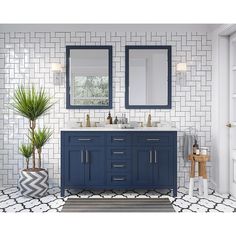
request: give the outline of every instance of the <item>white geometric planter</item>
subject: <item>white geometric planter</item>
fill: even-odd
[[[18,182],[18,186],[21,194],[25,196],[37,198],[41,197],[45,195],[48,189],[48,174],[47,170],[43,169],[35,171],[20,170],[20,177]]]

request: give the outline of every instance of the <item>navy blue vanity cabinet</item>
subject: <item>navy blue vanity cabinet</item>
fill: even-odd
[[[133,142],[133,183],[136,187],[141,188],[168,188],[173,189],[173,195],[176,196],[177,194],[177,132],[171,132],[167,131],[163,132],[159,131],[157,132],[151,131],[153,132],[136,132]]]
[[[134,130],[104,131],[61,131],[61,195],[64,196],[64,189],[144,189],[172,189],[175,197],[177,194],[177,131],[138,131]]]
[[[164,147],[156,146],[148,148],[144,146],[134,148],[134,161],[133,159],[134,165],[134,184],[141,187],[150,186],[154,187],[157,186],[161,188],[169,188],[174,185],[174,167],[173,152],[171,147]]]
[[[92,132],[65,132],[61,131],[61,151],[62,155],[61,162],[61,191],[62,197],[64,194],[64,189],[67,188],[77,189],[80,188],[93,188],[104,187],[105,183],[105,142],[104,135]]]

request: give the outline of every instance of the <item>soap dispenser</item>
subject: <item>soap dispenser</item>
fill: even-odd
[[[118,119],[116,115],[114,122],[114,124],[118,124]]]
[[[107,124],[112,124],[112,118],[110,112],[111,111],[109,111],[107,119],[107,123],[106,121]]]

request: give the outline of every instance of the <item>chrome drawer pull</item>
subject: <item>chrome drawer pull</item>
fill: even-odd
[[[81,150],[81,163],[84,163],[83,152],[83,150]]]
[[[154,138],[150,138],[146,139],[146,141],[160,141],[160,139]]]
[[[116,151],[114,151],[113,154],[124,154],[124,152],[120,151],[122,152]]]
[[[152,150],[150,150],[149,155],[149,162],[152,163]]]
[[[89,161],[89,153],[87,149],[86,152],[86,161],[84,162],[88,163]]]
[[[124,181],[126,179],[124,178],[113,178],[114,181]]]
[[[122,138],[113,138],[113,141],[124,141],[124,139]]]
[[[117,168],[124,168],[126,166],[122,164],[113,164],[112,167]]]
[[[91,141],[93,139],[87,138],[79,138],[78,141]]]
[[[155,149],[154,154],[154,162],[157,163],[157,151]]]

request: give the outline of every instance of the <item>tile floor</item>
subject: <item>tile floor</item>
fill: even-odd
[[[218,194],[213,190],[209,188],[209,194],[208,198],[199,197],[196,190],[193,197],[188,197],[188,189],[184,187],[178,187],[178,195],[175,199],[171,195],[171,191],[167,190],[143,190],[125,191],[121,190],[103,191],[90,191],[82,190],[74,192],[75,191],[67,191],[65,198],[60,197],[60,188],[56,187],[50,188],[47,196],[37,199],[24,197],[20,195],[17,187],[12,187],[10,188],[0,189],[0,212],[60,212],[67,198],[73,196],[73,197],[88,198],[151,198],[164,197],[168,196],[173,205],[176,212],[236,212],[236,199],[229,194]]]

